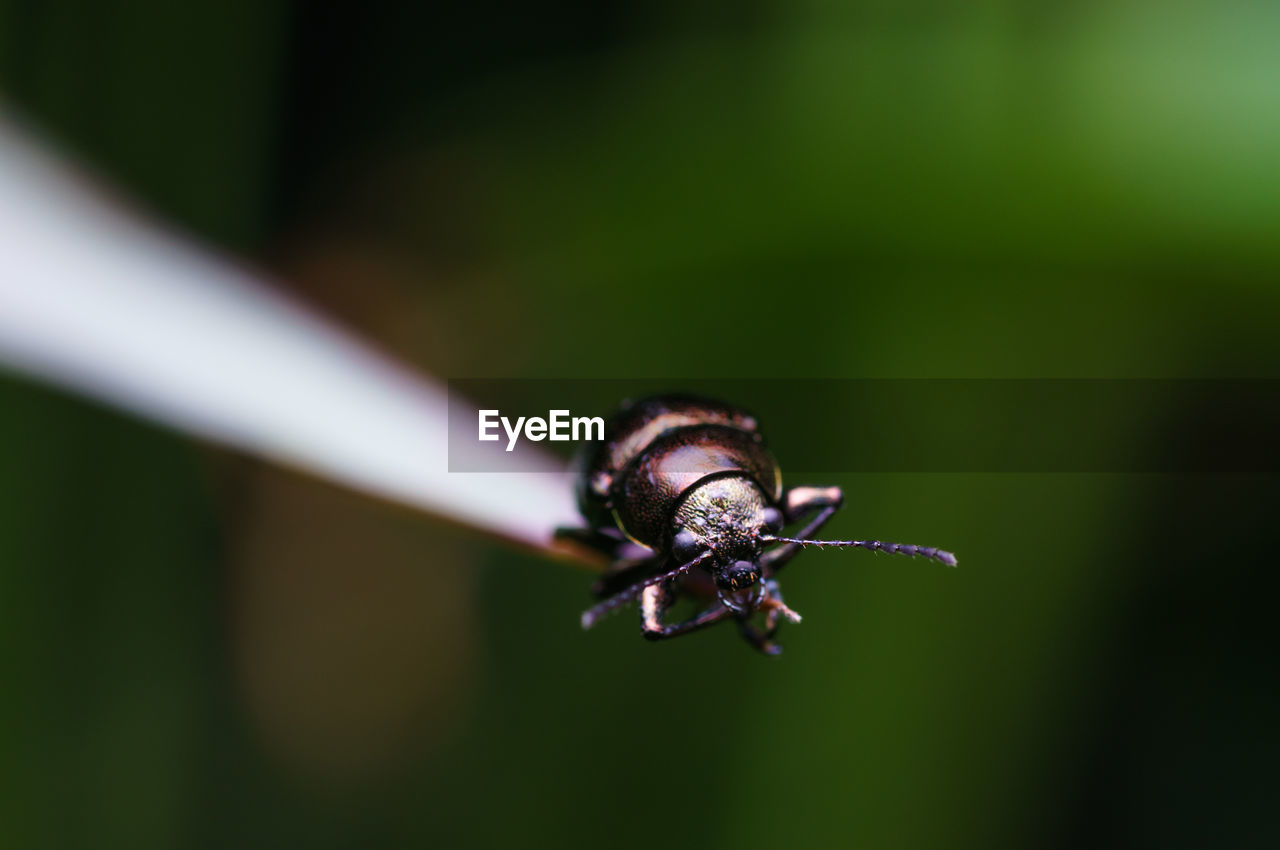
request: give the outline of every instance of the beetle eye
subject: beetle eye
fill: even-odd
[[[775,508],[767,507],[762,511],[765,530],[771,533],[777,533],[781,532],[784,526],[784,520],[781,511]]]
[[[687,529],[681,531],[674,536],[672,543],[671,552],[674,559],[681,563],[687,563],[702,553],[702,548],[694,534]]]

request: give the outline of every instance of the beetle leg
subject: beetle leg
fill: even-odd
[[[646,557],[620,560],[610,565],[592,586],[592,593],[598,598],[606,598],[624,590],[647,577],[658,572],[665,562],[665,556],[650,555]]]
[[[673,601],[673,594],[667,585],[657,584],[644,589],[641,599],[642,629],[645,639],[657,640],[675,637],[709,626],[733,614],[730,610],[718,602],[691,618],[678,624],[666,625],[662,623],[662,616]]]
[[[559,541],[567,541],[604,555],[612,560],[618,558],[620,551],[628,542],[618,529],[606,527],[600,528],[590,528],[558,527],[554,533],[554,540]]]
[[[809,538],[819,530],[843,504],[843,495],[839,487],[794,487],[783,495],[783,517],[788,524],[800,521],[805,516],[817,510],[817,515],[800,531],[792,536],[801,539]],[[800,551],[802,543],[786,543],[765,554],[761,560],[766,568],[776,573]]]
[[[788,607],[783,600],[776,581],[768,581],[766,585],[766,596],[757,610],[764,613],[764,627],[762,631],[745,619],[740,621],[740,630],[744,638],[756,649],[768,655],[781,654],[782,648],[772,642],[780,624],[779,619],[781,615],[792,622],[800,622],[801,617]]]
[[[761,631],[747,621],[741,621],[740,626],[740,631],[744,639],[760,652],[769,655],[779,655],[782,651],[782,647],[773,642],[773,638],[777,630],[777,624],[775,623]]]
[[[758,610],[765,612],[766,625],[771,634],[776,630],[780,615],[793,623],[799,623],[803,620],[800,615],[785,604],[777,583],[771,580],[766,583],[766,596],[758,608]]]
[[[586,528],[562,527],[556,529],[554,536],[556,541],[568,542],[607,557],[610,562],[592,588],[592,594],[598,598],[604,598],[624,589],[654,571],[655,567],[661,566],[661,559],[650,549],[630,541],[616,527]]]

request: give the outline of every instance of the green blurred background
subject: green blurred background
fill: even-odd
[[[781,659],[756,657],[727,629],[656,646],[643,642],[629,614],[584,635],[576,625],[591,576],[421,517],[202,446],[54,392],[3,377],[0,399],[0,839],[6,847],[692,846],[1023,847],[1280,847],[1280,677],[1277,634],[1276,479],[1264,476],[890,474],[830,476],[850,495],[830,532],[946,546],[962,556],[958,571],[856,554],[808,554],[787,576],[787,597],[806,623],[786,630]],[[1280,4],[1265,2],[620,2],[482,5],[0,0],[0,90],[6,100],[164,219],[281,276],[305,298],[425,371],[445,377],[743,378],[762,377],[1275,377],[1280,375]],[[890,427],[903,416],[946,417],[923,398],[916,412],[866,410]],[[1170,410],[1169,429],[1195,432],[1196,422]]]

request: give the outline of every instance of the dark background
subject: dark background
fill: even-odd
[[[833,473],[849,499],[829,532],[943,546],[960,554],[959,570],[861,553],[810,552],[787,572],[787,599],[806,619],[785,632],[781,659],[755,657],[726,629],[656,646],[641,641],[630,613],[584,635],[577,626],[590,575],[205,446],[7,377],[0,396],[0,830],[6,847],[511,846],[1276,847],[1278,795],[1276,478],[1260,474]],[[1280,294],[1280,13],[1263,2],[720,3],[398,4],[0,0],[0,88],[6,100],[164,219],[281,276],[303,297],[430,374],[475,378],[1277,378]],[[1158,469],[1189,469],[1218,450],[1199,409],[1173,410],[1136,449]],[[907,408],[858,410],[862,433],[895,433],[916,418],[941,419],[981,440],[982,410],[946,410],[924,396]],[[793,410],[757,410],[766,430],[804,435]]]

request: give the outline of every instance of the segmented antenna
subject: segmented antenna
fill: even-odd
[[[584,630],[592,628],[602,617],[622,606],[636,600],[648,587],[679,577],[710,557],[712,553],[708,550],[687,563],[664,573],[655,575],[634,584],[585,611],[581,617],[581,625]]]
[[[954,554],[937,548],[884,542],[873,540],[859,540],[839,541],[789,538],[763,534],[759,539],[764,543],[793,543],[805,548],[811,545],[821,548],[825,547],[862,548],[875,551],[883,551],[895,554],[901,554],[914,557],[919,556],[938,561],[948,566],[955,567],[958,562]]]

